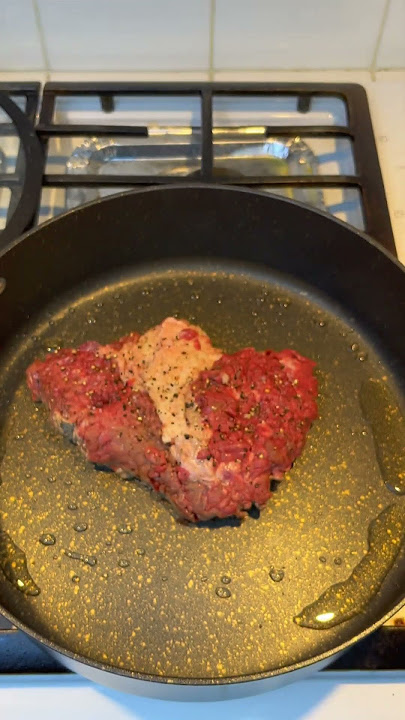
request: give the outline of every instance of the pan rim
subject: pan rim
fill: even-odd
[[[154,683],[195,686],[214,686],[252,682],[286,674],[318,663],[333,657],[367,636],[380,627],[404,605],[405,595],[392,609],[361,632],[337,646],[331,648],[322,653],[283,667],[248,674],[213,678],[192,678],[154,675],[116,667],[76,653],[48,639],[25,624],[0,604],[0,610],[4,616],[18,628],[41,645],[53,652],[82,664],[111,674]],[[355,228],[321,210],[311,208],[303,203],[259,190],[249,188],[196,182],[189,182],[180,184],[154,186],[117,193],[109,197],[94,200],[64,213],[26,232],[6,245],[0,252],[0,259],[27,238],[51,224],[55,223],[67,216],[76,215],[86,208],[115,201],[113,199],[144,193],[172,190],[176,191],[193,189],[222,190],[269,198],[278,202],[299,207],[303,210],[308,211],[342,227],[370,245],[398,267],[405,279],[405,266],[387,250],[366,233]]]
[[[204,687],[234,684],[241,684],[263,680],[279,676],[312,666],[339,655],[343,651],[365,638],[380,627],[404,606],[405,594],[404,598],[383,616],[361,632],[337,646],[315,656],[283,667],[244,675],[226,676],[215,678],[194,678],[180,677],[168,675],[164,676],[128,670],[100,662],[96,660],[74,652],[46,638],[18,619],[0,604],[0,610],[3,615],[18,628],[41,645],[53,652],[82,664],[113,675],[117,675],[135,680],[157,683],[164,685],[195,686]]]
[[[83,210],[98,205],[107,204],[123,197],[140,194],[164,192],[168,190],[176,191],[195,189],[223,191],[228,191],[267,198],[282,203],[300,208],[348,230],[384,255],[405,275],[405,265],[396,258],[393,254],[367,233],[339,219],[320,209],[311,207],[302,202],[264,191],[242,186],[231,186],[224,184],[205,183],[199,182],[185,182],[166,185],[153,185],[146,188],[132,189],[114,194],[103,198],[98,198],[62,213],[42,223],[38,226],[27,231],[13,240],[0,250],[0,259],[27,238],[43,229],[71,215],[79,214]]]

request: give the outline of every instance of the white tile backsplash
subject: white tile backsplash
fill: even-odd
[[[378,69],[401,68],[405,68],[405,0],[390,0],[387,19],[384,30],[376,62]]]
[[[44,69],[45,63],[42,55],[41,46],[36,24],[33,5],[31,0],[0,0],[0,71],[35,69]]]
[[[386,0],[282,0],[278,2],[267,0],[216,0],[214,69],[254,69],[359,68],[370,67]]]
[[[299,70],[305,71],[326,69],[371,70],[382,68],[405,68],[405,0],[0,0],[0,72],[46,71],[49,77],[62,74],[67,79],[76,72],[133,75],[150,79],[179,79],[182,73],[186,79],[201,80],[216,76],[218,72],[280,71]]]
[[[210,4],[208,0],[37,0],[49,58],[50,70],[97,70],[101,71],[168,70],[208,70],[209,60],[209,30]]]

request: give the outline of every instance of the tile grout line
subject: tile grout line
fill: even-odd
[[[214,47],[215,31],[216,9],[216,0],[210,0],[210,7],[209,30],[209,63],[208,78],[211,83],[213,81],[214,73]]]
[[[259,67],[239,67],[220,67],[215,69],[215,73],[232,73],[236,72],[245,73],[267,73],[280,73],[285,74],[292,73],[304,75],[310,73],[369,73],[371,72],[370,66],[352,67],[330,67],[326,66],[316,67],[309,67],[305,68],[299,67],[283,68],[271,66],[267,67],[263,66]],[[405,66],[401,67],[392,67],[382,68],[382,71],[387,72],[402,72],[405,70]]]
[[[377,36],[373,54],[371,59],[370,70],[371,79],[375,82],[377,68],[378,56],[381,45],[386,24],[391,4],[391,0],[385,0],[385,4],[383,10],[379,30]]]
[[[88,70],[79,70],[76,68],[69,68],[62,70],[57,70],[47,71],[42,67],[31,67],[23,67],[15,70],[9,69],[4,69],[0,70],[0,75],[15,75],[19,73],[43,73],[48,76],[53,75],[69,74],[76,75],[112,75],[116,76],[157,75],[163,76],[183,74],[187,73],[187,80],[195,73],[200,75],[204,74],[209,78],[209,71],[203,68],[191,70],[187,70],[176,68],[167,68],[148,70],[132,70],[104,68]],[[232,73],[236,72],[249,74],[258,73],[268,73],[295,74],[304,75],[310,73],[344,73],[351,74],[362,73],[371,74],[370,67],[347,68],[347,67],[332,67],[292,68],[263,67],[247,67],[218,68],[213,71],[213,75],[221,73]],[[382,67],[377,71],[384,73],[401,73],[405,72],[405,66],[394,66],[392,67]]]
[[[47,46],[45,39],[45,35],[44,30],[42,24],[41,15],[38,4],[37,0],[32,0],[32,3],[35,20],[36,28],[38,33],[42,56],[45,67],[43,70],[46,74],[46,80],[49,81],[50,71],[50,67],[48,51]]]

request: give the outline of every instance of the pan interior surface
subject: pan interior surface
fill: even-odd
[[[0,573],[0,589],[3,606],[22,622],[66,650],[123,671],[196,681],[248,676],[282,669],[325,653],[366,629],[401,600],[405,583],[405,567],[400,552],[377,593],[372,591],[372,577],[361,587],[362,602],[353,594],[353,606],[359,608],[348,621],[320,630],[300,626],[293,620],[329,587],[348,578],[367,551],[368,529],[372,520],[393,503],[403,509],[403,499],[388,489],[370,424],[364,417],[359,399],[362,387],[385,386],[402,402],[388,363],[355,324],[318,294],[268,270],[224,262],[180,261],[140,268],[81,287],[48,308],[20,334],[1,367],[0,384],[9,393],[2,400],[0,513],[1,527],[26,556],[28,570],[40,592],[37,596],[24,594]],[[310,431],[304,451],[259,517],[248,516],[240,525],[232,521],[197,526],[178,523],[169,505],[138,484],[92,468],[73,445],[53,431],[44,408],[34,406],[25,385],[24,370],[35,357],[89,340],[107,343],[133,330],[144,331],[171,314],[202,326],[217,346],[229,352],[251,345],[259,350],[291,347],[316,361],[319,386],[319,417]],[[403,416],[396,406],[400,434]],[[402,526],[398,530],[398,542],[402,542]]]

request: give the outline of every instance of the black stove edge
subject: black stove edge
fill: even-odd
[[[405,630],[398,628],[381,628],[348,650],[322,672],[327,673],[331,671],[382,671],[405,670]],[[14,629],[0,632],[0,675],[5,674],[44,674],[55,673],[62,674],[70,672],[41,647],[20,631]]]

